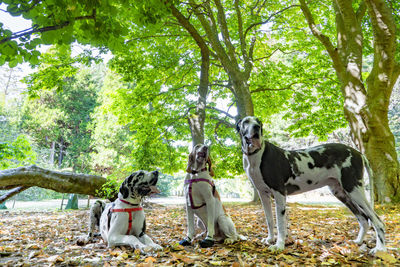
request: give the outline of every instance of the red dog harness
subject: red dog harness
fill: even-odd
[[[189,184],[189,189],[188,191],[190,203],[192,209],[198,209],[206,205],[206,203],[203,203],[203,204],[199,206],[195,206],[194,203],[192,196],[192,183],[195,182],[201,182],[199,181],[207,182],[212,186],[213,194],[214,196],[216,190],[213,181],[209,180],[210,179],[200,178],[196,178],[198,179],[193,179],[185,180],[184,182],[185,184]]]
[[[133,219],[132,212],[140,211],[144,209],[141,207],[137,207],[135,208],[117,209],[110,209],[111,212],[128,212],[129,216],[129,220],[128,229],[126,235],[130,235],[129,234],[132,228],[132,223]],[[120,199],[118,199],[122,202],[127,204],[134,205],[124,200]]]

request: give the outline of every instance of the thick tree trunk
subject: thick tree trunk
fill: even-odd
[[[374,183],[375,201],[380,202],[389,201],[400,202],[400,189],[399,166],[395,149],[394,137],[389,128],[387,115],[389,102],[393,87],[400,72],[400,68],[395,59],[396,40],[395,31],[395,25],[391,11],[384,0],[367,0],[361,3],[355,12],[352,1],[334,0],[333,4],[336,14],[337,48],[332,44],[329,38],[320,31],[315,22],[305,0],[299,0],[304,15],[314,36],[316,36],[325,47],[333,62],[333,66],[342,85],[342,91],[344,98],[344,112],[351,129],[352,139],[361,151],[366,154],[374,173]],[[362,19],[367,9],[374,34],[374,60],[373,67],[366,81],[366,89],[362,74],[363,39],[362,26]]]
[[[101,189],[107,180],[102,177],[92,175],[57,172],[45,169],[32,165],[33,166],[22,167],[0,171],[0,189],[3,190],[13,189],[19,187],[28,187],[37,186],[43,188],[50,189],[62,193],[72,193],[90,195],[99,197],[103,197]],[[5,201],[8,197],[2,200]]]
[[[361,83],[357,86],[353,85],[345,90],[345,101],[344,110],[351,129],[352,138],[360,151],[366,155],[374,172],[373,182],[374,186],[375,200],[380,203],[398,199],[399,189],[399,180],[397,154],[396,155],[394,136],[390,130],[387,117],[388,105],[384,104],[390,98],[382,95],[371,98],[367,96]],[[369,86],[368,95],[375,89]],[[367,101],[367,98],[374,99],[372,103]]]
[[[233,88],[235,93],[235,97],[237,104],[238,114],[240,118],[243,118],[247,116],[253,116],[254,114],[254,108],[248,84],[246,80],[235,79],[233,82]]]

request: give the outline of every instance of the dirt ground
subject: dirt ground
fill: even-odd
[[[216,244],[213,248],[204,249],[200,248],[197,239],[191,247],[182,247],[177,243],[183,238],[186,231],[185,213],[182,205],[168,205],[152,204],[151,208],[146,209],[148,234],[159,244],[163,246],[163,250],[154,254],[144,255],[127,247],[121,247],[110,249],[99,239],[94,243],[83,246],[77,246],[76,239],[87,232],[88,210],[60,211],[40,211],[8,210],[0,212],[0,266],[320,266],[324,265],[333,266],[400,266],[400,208],[392,206],[377,207],[377,211],[386,224],[388,252],[379,254],[376,258],[367,253],[375,245],[375,237],[373,231],[369,231],[362,247],[349,242],[357,236],[358,225],[355,219],[343,206],[289,204],[288,212],[289,220],[289,237],[284,251],[272,253],[260,240],[268,234],[261,205],[251,205],[247,203],[229,203],[225,205],[236,226],[239,233],[247,237],[248,241],[242,241],[232,245]]]

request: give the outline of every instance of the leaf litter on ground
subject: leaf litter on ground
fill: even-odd
[[[261,239],[267,236],[267,228],[263,211],[261,205],[228,203],[225,206],[236,226],[238,233],[247,236],[248,240],[229,245],[217,244],[211,248],[204,249],[199,247],[197,239],[193,246],[183,247],[178,243],[186,234],[186,218],[183,206],[165,206],[154,204],[146,210],[147,232],[157,243],[163,246],[162,251],[145,255],[128,247],[108,248],[99,237],[94,242],[83,246],[76,245],[77,237],[87,234],[89,210],[35,212],[23,211],[1,211],[0,216],[0,266],[151,266],[336,266],[400,266],[400,207],[392,205],[378,206],[377,211],[385,222],[388,252],[380,252],[374,257],[368,254],[369,250],[375,246],[375,235],[372,229],[369,230],[363,245],[359,246],[351,242],[358,234],[358,224],[356,220],[344,206],[334,206],[289,204],[288,213],[288,237],[284,251],[274,252],[269,250],[268,246],[262,244]]]

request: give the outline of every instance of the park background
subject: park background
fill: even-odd
[[[163,193],[158,198],[167,200],[181,197],[187,158],[193,144],[203,142],[211,146],[218,189],[225,200],[235,198],[236,205],[227,207],[252,241],[219,253],[228,257],[230,264],[238,263],[271,264],[277,262],[312,264],[398,263],[399,228],[396,204],[400,199],[399,140],[400,136],[399,39],[400,4],[396,1],[304,1],[145,1],[97,1],[49,0],[44,2],[36,1],[3,1],[0,7],[0,80],[0,184],[2,199],[10,210],[2,211],[3,241],[8,243],[0,248],[11,265],[27,257],[38,264],[45,255],[52,254],[52,265],[68,261],[55,257],[65,241],[70,245],[76,232],[66,237],[56,233],[57,241],[50,253],[46,248],[48,241],[32,233],[32,238],[42,241],[25,246],[15,244],[16,237],[28,229],[17,226],[26,213],[19,210],[21,201],[34,201],[37,209],[41,200],[58,199],[57,203],[69,193],[81,193],[87,185],[83,180],[83,173],[100,182],[90,192],[95,196],[110,197],[123,179],[133,171],[140,169],[159,170],[162,174],[159,185]],[[375,173],[374,188],[378,212],[387,222],[390,253],[378,258],[372,258],[357,248],[345,243],[350,237],[339,233],[350,233],[356,226],[347,224],[319,230],[333,216],[337,225],[348,215],[337,207],[324,206],[322,216],[313,208],[293,206],[293,221],[300,222],[291,228],[302,233],[301,240],[311,235],[300,226],[309,223],[306,218],[319,218],[308,229],[338,234],[333,241],[326,236],[306,245],[292,241],[289,253],[274,255],[256,246],[261,236],[248,230],[248,219],[259,232],[265,233],[260,206],[239,206],[244,202],[257,197],[242,169],[240,141],[235,130],[235,122],[241,117],[254,114],[263,120],[265,138],[285,149],[299,149],[326,142],[341,142],[361,150],[368,158]],[[174,237],[163,238],[163,245],[180,253],[160,256],[178,264],[187,261],[180,247],[171,247],[184,230],[177,227]],[[68,218],[68,213],[33,214],[31,218],[43,217],[42,225],[58,222],[57,215],[70,220],[72,225],[85,220],[85,210]],[[6,171],[18,172],[33,164],[37,166],[35,179],[5,180]],[[125,251],[107,253],[105,259],[114,258],[142,261],[146,259]],[[82,178],[82,185],[79,189],[68,180],[58,180],[58,173],[71,173],[73,178]],[[171,206],[166,209],[169,216],[184,222],[182,208]],[[163,209],[158,205],[150,219],[157,226]],[[322,191],[308,197],[318,204],[326,192]],[[249,216],[242,221],[238,211]],[[336,251],[330,254],[324,250],[324,246]],[[81,194],[82,203],[87,202],[87,195]],[[53,179],[43,184],[49,173]],[[39,232],[46,231],[47,227],[38,227]],[[204,255],[210,252],[190,251]],[[72,247],[73,254],[80,249]]]

